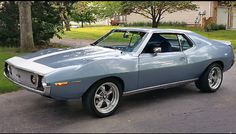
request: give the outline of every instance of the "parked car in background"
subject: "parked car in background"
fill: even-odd
[[[119,28],[112,30],[89,46],[81,48],[67,49],[59,49],[53,48],[39,51],[34,53],[21,56],[16,56],[6,60],[4,73],[7,78],[17,84],[33,92],[58,100],[78,99],[82,97],[83,106],[91,113],[100,117],[105,117],[114,113],[118,107],[122,95],[127,94],[131,94],[151,90],[170,87],[191,82],[195,82],[196,86],[203,92],[214,92],[219,89],[223,79],[223,73],[231,68],[234,63],[234,53],[230,42],[211,40],[193,32],[185,30],[169,29],[155,29],[133,28]]]

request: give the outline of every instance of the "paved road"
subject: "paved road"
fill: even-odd
[[[25,90],[0,95],[0,132],[236,132],[236,65],[224,74],[224,80],[220,90],[215,93],[200,93],[192,83],[183,87],[164,89],[124,97],[122,100],[121,105],[115,115],[105,118],[96,118],[91,116],[82,108],[81,101],[71,101],[66,103],[56,102]]]

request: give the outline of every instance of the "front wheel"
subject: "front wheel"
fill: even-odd
[[[215,63],[211,65],[207,68],[207,69],[199,79],[199,80],[195,82],[196,86],[201,90],[199,91],[206,92],[214,92],[218,90],[222,82],[223,78],[223,73],[222,68],[219,64]]]
[[[99,117],[105,117],[110,115],[114,113],[118,107],[120,99],[122,92],[122,87],[118,80],[113,79],[107,80],[103,80],[99,82],[98,82],[93,86],[90,88],[88,92],[84,94],[82,98],[82,102],[85,108],[91,113]]]

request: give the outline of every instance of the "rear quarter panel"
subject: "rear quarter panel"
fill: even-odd
[[[224,71],[227,71],[231,66],[232,61],[233,57],[233,54],[231,49],[228,45],[213,41],[206,38],[201,37],[194,35],[188,35],[194,43],[194,47],[183,52],[185,53],[187,57],[189,69],[190,67],[189,74],[191,74],[191,72],[194,76],[199,77],[210,64],[216,61],[220,61],[223,62],[224,66]]]

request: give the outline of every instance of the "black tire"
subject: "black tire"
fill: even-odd
[[[97,82],[92,86],[88,89],[88,90],[82,97],[82,103],[84,108],[91,114],[95,116],[100,117],[100,118],[109,116],[113,114],[117,109],[119,105],[120,99],[122,95],[122,87],[121,83],[117,80],[112,78],[107,79],[101,80]],[[110,111],[106,113],[103,113],[98,110],[95,105],[96,105],[95,102],[95,92],[96,94],[97,90],[99,90],[98,88],[104,84],[107,83],[112,83],[116,85],[117,86],[119,95],[117,95],[118,97],[118,101],[115,107]]]
[[[195,84],[198,89],[200,89],[201,92],[205,92],[209,93],[216,92],[219,88],[221,85],[223,79],[223,75],[222,66],[216,63],[214,63],[208,66],[208,67],[200,77],[199,80],[196,81]],[[215,68],[220,69],[220,73],[219,74],[221,78],[220,81],[219,79],[217,84],[213,89],[212,86],[210,86],[210,83],[208,79],[209,76],[211,71],[214,69],[217,69]]]

